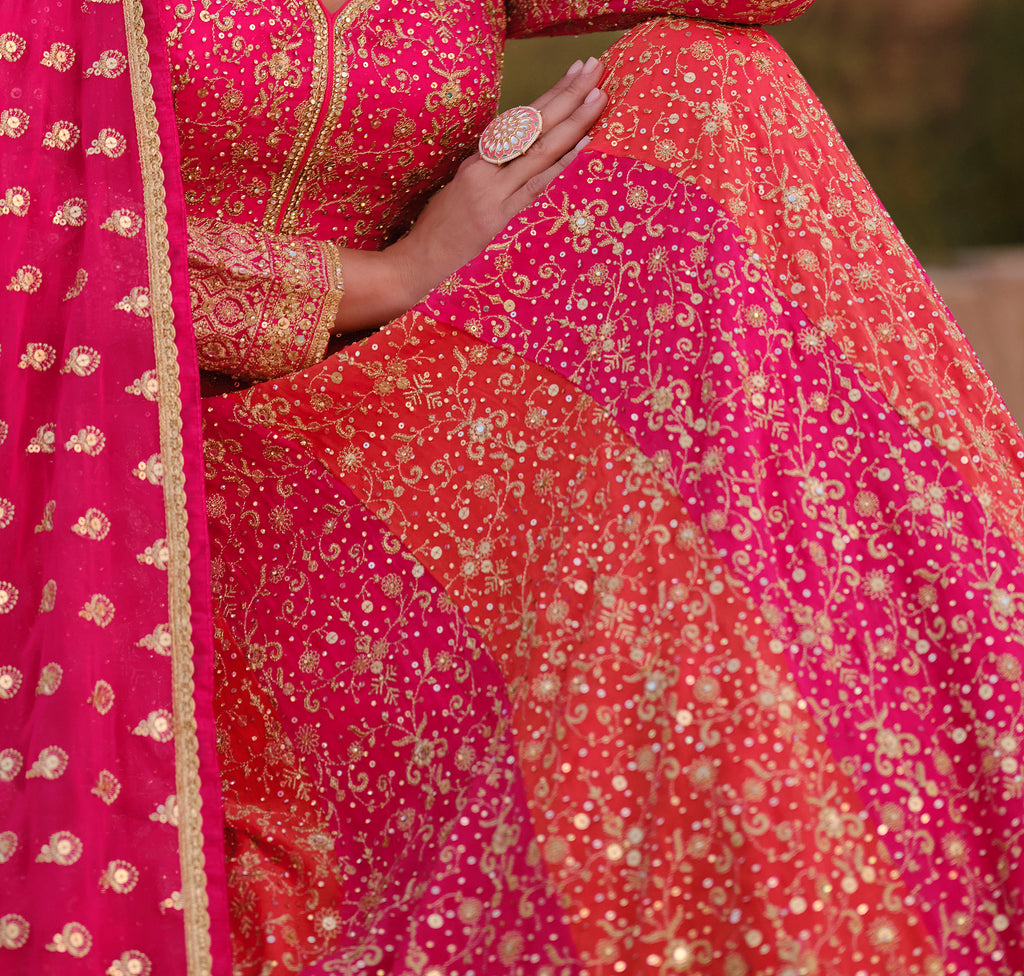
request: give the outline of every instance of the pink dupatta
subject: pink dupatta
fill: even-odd
[[[87,960],[84,971],[117,975],[228,972],[218,781],[212,739],[209,597],[197,382],[184,264],[182,217],[174,126],[156,6],[143,0],[55,0],[45,5],[14,0],[0,10],[0,438],[0,970],[9,974],[62,972],[75,960]]]

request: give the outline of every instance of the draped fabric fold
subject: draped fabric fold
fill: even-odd
[[[212,665],[205,512],[198,424],[197,369],[188,308],[180,182],[162,36],[154,5],[56,2],[40,17],[38,5],[11,2],[0,13],[3,150],[0,154],[3,337],[0,352],[0,553],[0,969],[9,974],[50,972],[64,959],[116,976],[154,971],[225,972],[229,959],[225,922],[220,804],[211,712]]]

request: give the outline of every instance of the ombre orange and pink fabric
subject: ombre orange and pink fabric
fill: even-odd
[[[264,11],[185,3],[162,11],[171,58],[165,75],[154,12],[131,0],[76,9],[54,0],[47,24],[3,25],[1,71],[37,71],[38,85],[5,81],[7,140],[30,151],[3,155],[5,253],[15,320],[1,347],[5,537],[16,541],[2,575],[6,657],[0,661],[0,960],[5,972],[487,974],[1014,974],[1024,969],[1019,871],[1022,777],[1021,437],[959,332],[793,65],[760,27],[726,25],[792,14],[805,4],[690,4],[632,30],[605,56],[610,104],[585,153],[478,256],[404,317],[325,361],[289,374],[334,298],[333,246],[376,246],[402,230],[406,205],[369,199],[352,174],[374,145],[374,117],[401,143],[450,110],[474,132],[486,119],[490,54],[469,75],[447,27],[413,3],[326,15],[312,0],[276,6],[268,46],[218,46],[217,34],[251,36]],[[207,221],[194,308],[226,336],[224,363],[257,355],[283,375],[202,405],[205,491],[198,466],[196,375],[183,263],[198,251],[184,218]],[[247,329],[223,309],[270,302],[274,262],[253,262],[254,244],[285,255],[289,199],[307,200],[288,220],[335,219],[329,240],[307,235],[295,247],[302,307]],[[640,8],[532,5],[464,13],[496,53],[507,30],[528,34],[638,19]],[[191,165],[255,103],[281,108],[252,154],[243,128],[234,131],[244,182]],[[429,150],[414,171],[385,156],[376,176],[409,172],[405,201],[450,171],[450,156]],[[449,84],[423,112],[402,114],[411,61]],[[167,76],[175,89],[187,212],[180,205]],[[49,71],[65,79],[69,49],[78,60],[63,103],[43,98]],[[60,180],[47,152],[65,129],[83,141],[62,150]],[[319,84],[322,114],[290,113]],[[303,176],[310,157],[345,177]],[[201,74],[221,49],[239,60]],[[84,286],[66,302],[64,277]]]

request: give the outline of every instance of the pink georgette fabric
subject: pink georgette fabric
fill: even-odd
[[[0,967],[5,973],[100,972],[119,975],[203,971],[229,963],[219,790],[212,736],[211,630],[195,355],[190,333],[175,144],[165,61],[152,11],[135,4],[7,3],[0,15],[1,128],[2,346],[0,353],[0,650]]]

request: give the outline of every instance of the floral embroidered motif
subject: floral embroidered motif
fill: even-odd
[[[105,447],[106,439],[102,431],[91,425],[81,429],[75,434],[71,436],[65,444],[67,450],[86,454],[90,456],[95,456],[101,453]]]
[[[80,129],[70,121],[57,121],[44,136],[42,142],[42,147],[68,151],[75,146],[80,136]]]
[[[42,846],[36,858],[36,862],[51,862],[61,866],[70,866],[77,862],[81,856],[83,849],[82,841],[74,834],[68,831],[59,831],[50,835],[48,842]]]
[[[135,237],[142,228],[143,224],[142,218],[133,211],[126,209],[116,209],[111,214],[101,225],[102,228],[113,232],[123,237],[130,238]]]
[[[49,780],[58,779],[66,771],[69,759],[68,753],[59,746],[50,746],[42,749],[38,757],[26,774],[26,778],[41,778]]]
[[[0,580],[0,614],[4,614],[10,612],[16,604],[18,599],[18,589],[9,581]]]
[[[164,471],[162,462],[159,454],[154,454],[145,460],[138,463],[133,473],[141,480],[147,481],[153,485],[158,485],[162,484]]]
[[[159,742],[169,742],[173,737],[173,719],[171,713],[163,708],[150,712],[133,730],[133,734],[147,736]]]
[[[107,681],[101,679],[98,680],[88,701],[97,711],[100,715],[106,715],[113,706],[115,699],[115,694],[113,689]]]
[[[101,628],[105,628],[112,622],[115,612],[114,604],[109,598],[102,594],[97,593],[92,596],[79,612],[79,616],[94,623]]]
[[[59,688],[63,677],[63,669],[59,663],[52,662],[42,667],[36,688],[36,694],[47,696],[55,694]]]
[[[118,959],[113,961],[106,971],[106,976],[151,976],[152,970],[152,965],[148,956],[138,950],[129,950],[121,955]]]
[[[136,646],[148,649],[163,656],[170,656],[172,652],[172,636],[170,626],[166,624],[161,624],[156,627],[152,633],[145,636],[138,641]]]
[[[71,527],[72,531],[83,537],[89,538],[96,541],[102,541],[110,531],[110,519],[98,509],[90,508]]]
[[[48,531],[52,531],[54,526],[53,518],[55,513],[56,501],[52,499],[46,502],[40,522],[33,528],[36,533]]]
[[[26,448],[27,453],[54,453],[56,440],[55,423],[51,422],[40,426]]]
[[[46,944],[45,948],[50,951],[65,952],[72,957],[81,958],[87,955],[92,945],[92,937],[86,926],[77,922],[69,922],[64,927],[62,931],[54,935],[51,942]]]
[[[101,361],[100,353],[92,347],[84,346],[75,346],[69,352],[61,373],[73,373],[78,376],[83,377],[89,376],[99,368]]]
[[[27,131],[29,123],[29,115],[22,110],[13,108],[0,111],[0,134],[14,138],[19,137]]]
[[[18,848],[18,839],[16,834],[12,831],[5,831],[0,834],[0,864],[5,863],[15,854]]]
[[[121,784],[115,775],[111,772],[107,770],[101,770],[98,776],[96,784],[91,790],[92,793],[100,798],[105,804],[110,805],[114,803],[118,796],[121,790]]]
[[[128,295],[115,304],[116,309],[132,313],[140,317],[146,318],[150,317],[150,299],[148,287],[138,286],[131,289]]]
[[[22,217],[28,213],[31,201],[31,195],[26,188],[18,186],[9,188],[5,191],[4,196],[0,203],[0,215],[11,214],[15,216]]]
[[[72,197],[62,203],[59,209],[54,213],[53,220],[54,225],[78,227],[84,226],[87,213],[87,203],[85,199],[80,197]]]
[[[37,371],[43,371],[51,367],[56,359],[56,351],[53,346],[45,343],[29,343],[21,356],[18,364],[20,368],[31,368]]]
[[[20,688],[22,683],[23,677],[21,671],[17,668],[11,665],[2,665],[0,668],[0,700],[4,700],[13,698]]]
[[[170,551],[165,539],[157,539],[152,545],[147,546],[145,550],[137,555],[137,560],[144,565],[149,565],[159,570],[166,570],[168,566],[170,555]]]
[[[153,402],[157,399],[159,391],[156,370],[146,370],[139,378],[135,380],[129,385],[125,387],[125,392],[142,397]]]
[[[23,765],[23,758],[20,752],[12,748],[6,748],[0,751],[0,781],[5,782],[12,782],[21,770]]]
[[[54,609],[56,601],[57,585],[55,580],[51,579],[46,581],[43,587],[40,600],[39,613],[45,613],[50,612]]]
[[[31,265],[24,265],[17,270],[6,287],[8,291],[18,291],[31,294],[38,290],[42,281],[42,272],[38,267]]]
[[[0,917],[0,947],[7,949],[20,949],[27,943],[30,933],[30,926],[28,921],[21,915],[10,913]]]
[[[68,301],[76,297],[81,293],[88,281],[88,275],[85,269],[77,269],[74,280],[63,297],[63,301]]]
[[[75,60],[75,53],[71,46],[63,42],[54,42],[51,46],[43,55],[41,62],[42,66],[50,67],[61,72],[69,71]]]
[[[5,498],[0,498],[0,529],[5,528],[13,521],[15,514],[15,507],[12,500]]]
[[[123,154],[128,143],[122,134],[111,128],[105,128],[100,130],[97,136],[86,150],[87,155],[101,154],[112,159],[120,158]]]
[[[10,62],[15,62],[24,54],[26,43],[24,39],[19,35],[12,32],[5,32],[0,35],[0,57]]]
[[[158,805],[155,811],[149,815],[149,819],[163,824],[167,824],[171,826],[178,826],[178,804],[176,795],[169,795],[164,803]]]
[[[113,49],[102,52],[98,59],[85,72],[86,77],[94,76],[109,79],[115,79],[127,69],[127,58],[122,52]]]
[[[161,912],[174,911],[178,911],[182,910],[182,900],[180,891],[174,891],[167,897],[161,900],[160,905]]]
[[[100,879],[100,887],[121,894],[129,893],[137,884],[139,876],[138,868],[124,860],[112,860],[108,864]]]

